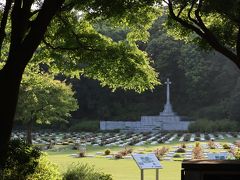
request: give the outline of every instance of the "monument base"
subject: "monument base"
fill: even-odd
[[[140,121],[100,121],[100,129],[103,130],[111,130],[118,129],[127,132],[131,131],[132,132],[150,132],[169,131],[184,131],[188,130],[188,127],[190,122],[188,121],[181,121],[181,117],[179,116],[142,116]]]

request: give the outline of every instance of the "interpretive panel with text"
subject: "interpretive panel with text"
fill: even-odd
[[[132,154],[133,159],[135,160],[137,164],[140,169],[161,169],[163,168],[159,161],[155,155],[156,154]]]

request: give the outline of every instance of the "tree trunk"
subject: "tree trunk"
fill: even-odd
[[[33,54],[41,42],[49,24],[51,20],[61,7],[65,0],[45,0],[35,20],[29,24],[29,18],[32,1],[25,0],[24,3],[21,1],[15,1],[11,13],[11,34],[10,45],[7,62],[3,69],[0,70],[0,119],[1,123],[0,140],[0,171],[4,168],[8,146],[8,143],[10,139],[17,104],[19,89],[20,84],[24,70],[30,59],[32,58]]]
[[[0,112],[1,120],[0,118],[1,123],[0,140],[0,170],[4,167],[6,158],[6,154],[8,146],[8,142],[9,142],[13,125],[14,117],[16,109],[17,102],[20,83],[22,76],[22,72],[16,71],[13,68],[3,68],[0,72]],[[14,73],[13,74],[13,69],[16,72]]]
[[[27,124],[27,136],[26,140],[28,144],[32,144],[32,129],[34,121],[33,117]]]

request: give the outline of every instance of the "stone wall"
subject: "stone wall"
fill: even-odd
[[[186,121],[180,121],[176,123],[163,122],[163,124],[162,129],[168,131],[172,131],[170,130],[177,131],[184,131],[188,130],[188,127],[190,122]]]
[[[147,132],[157,130],[157,131],[161,130],[165,130],[169,131],[174,130],[188,130],[188,127],[190,122],[186,121],[180,121],[180,118],[178,117],[175,118],[171,117],[168,118],[159,116],[142,116],[141,121],[100,121],[100,130],[113,130],[118,129],[127,131],[142,132]]]
[[[123,121],[100,121],[100,130],[108,130],[121,129],[125,128],[125,122]]]

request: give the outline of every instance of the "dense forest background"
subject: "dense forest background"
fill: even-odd
[[[195,120],[201,119],[216,120],[220,120],[224,119],[240,121],[240,72],[231,62],[221,55],[213,51],[200,49],[192,44],[185,44],[184,42],[175,40],[168,36],[162,25],[164,19],[158,19],[150,30],[150,40],[146,43],[139,42],[139,47],[147,52],[151,58],[153,67],[158,71],[162,85],[156,87],[154,91],[148,91],[141,94],[131,91],[118,90],[114,92],[106,88],[100,86],[98,82],[93,80],[87,79],[83,77],[79,80],[75,79],[70,81],[75,89],[79,105],[78,111],[74,112],[70,124],[89,121],[110,120],[140,120],[140,115],[157,115],[163,110],[163,106],[165,102],[165,94],[166,89],[164,85],[166,78],[170,78],[172,83],[171,88],[171,101],[174,111],[180,115],[188,117]],[[126,33],[122,29],[113,29],[102,23],[96,25],[96,28],[104,34],[110,36],[116,41],[122,40]]]

